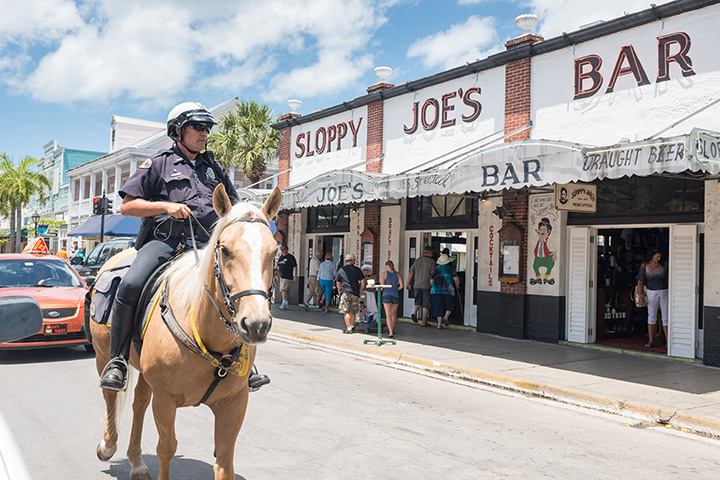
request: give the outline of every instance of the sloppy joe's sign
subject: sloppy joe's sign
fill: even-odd
[[[414,166],[424,164],[474,142],[503,128],[504,122],[504,68],[495,68],[449,81],[385,100],[383,130],[384,148],[383,173],[392,174],[412,170]]]
[[[620,77],[631,76],[637,86],[647,85],[651,83],[641,58],[632,44],[621,46],[614,62],[614,66],[606,84],[601,71],[603,63],[603,57],[597,54],[586,55],[574,60],[574,100],[590,97],[598,93],[605,84],[605,93],[612,93]],[[684,32],[671,33],[657,38],[657,48],[655,58],[645,58],[644,62],[653,64],[657,69],[656,83],[667,81],[671,79],[671,64],[677,65],[679,72],[674,74],[686,77],[695,75],[692,60],[690,56],[691,42],[690,35]]]
[[[292,164],[290,184],[295,185],[312,179],[329,171],[345,169],[353,165],[359,170],[366,170],[362,162],[366,159],[367,135],[367,106],[345,112],[291,128],[291,160]]]

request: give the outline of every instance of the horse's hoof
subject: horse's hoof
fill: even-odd
[[[142,466],[131,472],[130,477],[131,480],[152,480],[147,467],[146,466]]]
[[[102,461],[107,461],[111,459],[115,453],[117,449],[117,444],[111,448],[107,448],[104,439],[98,446],[96,452],[98,458]]]

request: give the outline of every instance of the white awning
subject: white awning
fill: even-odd
[[[289,209],[332,204],[338,204],[359,203],[384,199],[385,195],[380,190],[378,182],[384,175],[375,173],[352,170],[337,170],[324,173],[308,181],[282,191],[282,209]]]
[[[451,167],[398,175],[385,175],[353,170],[338,170],[322,174],[311,180],[283,191],[282,209],[288,209],[316,206],[326,204],[342,204],[437,195],[476,193],[578,182],[586,183],[605,178],[615,179],[627,176],[647,176],[664,173],[700,172],[712,175],[720,173],[720,133],[695,128],[690,134],[601,147],[591,147],[569,142],[540,140],[525,140],[494,145],[476,153],[459,155]]]

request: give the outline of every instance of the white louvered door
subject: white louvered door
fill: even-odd
[[[568,270],[567,319],[566,324],[568,341],[583,343],[594,343],[596,338],[595,323],[596,287],[595,283],[596,259],[596,240],[597,232],[596,228],[579,227],[568,229],[569,246],[568,251]]]
[[[698,246],[696,225],[673,225],[670,229],[669,276],[669,329],[668,355],[687,358],[695,358],[695,351],[697,320],[697,277],[698,273],[697,262]]]

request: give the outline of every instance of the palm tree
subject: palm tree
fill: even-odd
[[[260,104],[252,100],[240,102],[236,102],[236,110],[230,112],[221,118],[216,131],[208,138],[208,148],[214,152],[218,161],[227,169],[234,168],[239,168],[252,183],[258,182],[267,167],[267,163],[278,156],[279,132],[269,126],[277,120],[274,116],[269,106]]]
[[[36,195],[42,204],[47,200],[46,188],[48,191],[52,185],[50,181],[44,174],[36,172],[32,167],[40,161],[35,158],[27,157],[21,161],[17,168],[6,155],[0,153],[0,201],[10,212],[10,251],[16,252],[20,251],[22,222],[22,206],[27,204],[32,196]]]

